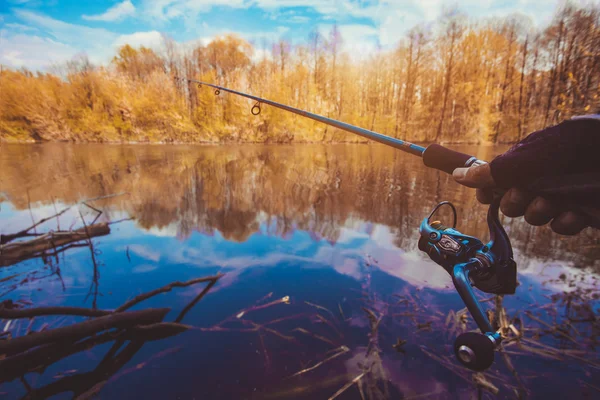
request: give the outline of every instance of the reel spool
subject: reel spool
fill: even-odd
[[[465,367],[477,371],[482,371],[490,367],[494,360],[494,352],[501,344],[501,336],[493,329],[489,320],[473,291],[472,286],[486,293],[501,295],[514,294],[517,284],[517,275],[511,243],[499,220],[498,214],[500,197],[493,201],[488,210],[487,221],[491,240],[486,244],[477,238],[463,234],[456,229],[457,214],[454,206],[449,202],[439,203],[420,225],[419,249],[428,254],[431,259],[446,270],[451,276],[456,289],[481,332],[482,333],[469,332],[461,334],[455,341],[454,348],[457,358]],[[453,227],[447,227],[438,221],[431,221],[434,214],[444,205],[451,206],[454,217]]]

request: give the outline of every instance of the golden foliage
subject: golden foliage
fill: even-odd
[[[150,48],[122,46],[108,67],[93,67],[83,56],[70,62],[60,76],[26,71],[3,70],[0,76],[0,139],[11,141],[36,140],[181,142],[325,142],[358,141],[362,139],[286,112],[265,106],[258,117],[250,115],[251,101],[231,94],[214,95],[213,90],[175,79],[184,76],[223,85],[403,139],[420,142],[436,141],[460,143],[515,142],[529,132],[577,114],[596,111],[600,106],[600,64],[598,57],[600,33],[599,10],[593,6],[577,8],[567,5],[557,12],[551,25],[538,32],[518,17],[482,22],[469,21],[460,15],[446,15],[433,27],[414,27],[392,51],[379,51],[368,57],[357,57],[341,51],[343,39],[335,26],[327,38],[313,31],[305,45],[292,46],[281,39],[273,45],[270,56],[258,54],[248,42],[234,35],[219,37],[209,43],[184,51],[172,40],[165,39],[165,50],[160,54]]]

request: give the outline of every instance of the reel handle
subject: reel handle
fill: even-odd
[[[470,273],[475,272],[482,267],[479,261],[475,259],[471,259],[469,262],[456,265],[453,269],[452,274],[452,280],[457,291],[477,325],[483,334],[492,333],[494,330],[481,305],[478,301],[472,288],[471,281],[469,277]]]

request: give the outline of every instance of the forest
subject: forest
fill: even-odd
[[[537,28],[524,16],[475,20],[458,11],[448,11],[434,23],[415,26],[390,50],[381,49],[365,57],[344,51],[344,39],[335,25],[326,35],[315,30],[303,42],[291,43],[283,39],[266,45],[270,52],[258,52],[254,45],[233,34],[218,37],[204,45],[183,45],[164,35],[162,49],[123,45],[108,65],[93,66],[84,53],[46,73],[2,68],[0,75],[0,140],[6,142],[25,142],[29,141],[207,143],[234,142],[286,143],[293,142],[350,142],[363,140],[298,116],[265,106],[258,117],[249,113],[253,103],[237,96],[221,93],[177,79],[189,77],[243,91],[409,141],[457,143],[514,143],[529,133],[579,114],[599,112],[600,105],[600,7],[594,5],[582,6],[568,4],[557,9],[549,26]]]

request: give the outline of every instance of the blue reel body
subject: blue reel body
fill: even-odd
[[[446,270],[451,276],[455,287],[480,330],[481,334],[470,332],[460,335],[455,342],[455,352],[460,362],[468,368],[479,371],[487,369],[493,362],[495,349],[500,345],[501,337],[493,328],[473,290],[473,286],[484,292],[501,295],[514,294],[517,284],[516,264],[513,259],[512,245],[499,220],[498,212],[500,199],[496,198],[488,210],[487,221],[491,240],[486,244],[477,238],[459,232],[456,228],[457,215],[455,207],[450,202],[443,202],[437,205],[430,214],[420,225],[419,249],[428,254],[431,259]],[[432,217],[440,207],[445,205],[451,206],[454,216],[453,227],[444,226],[440,221],[431,221]]]

